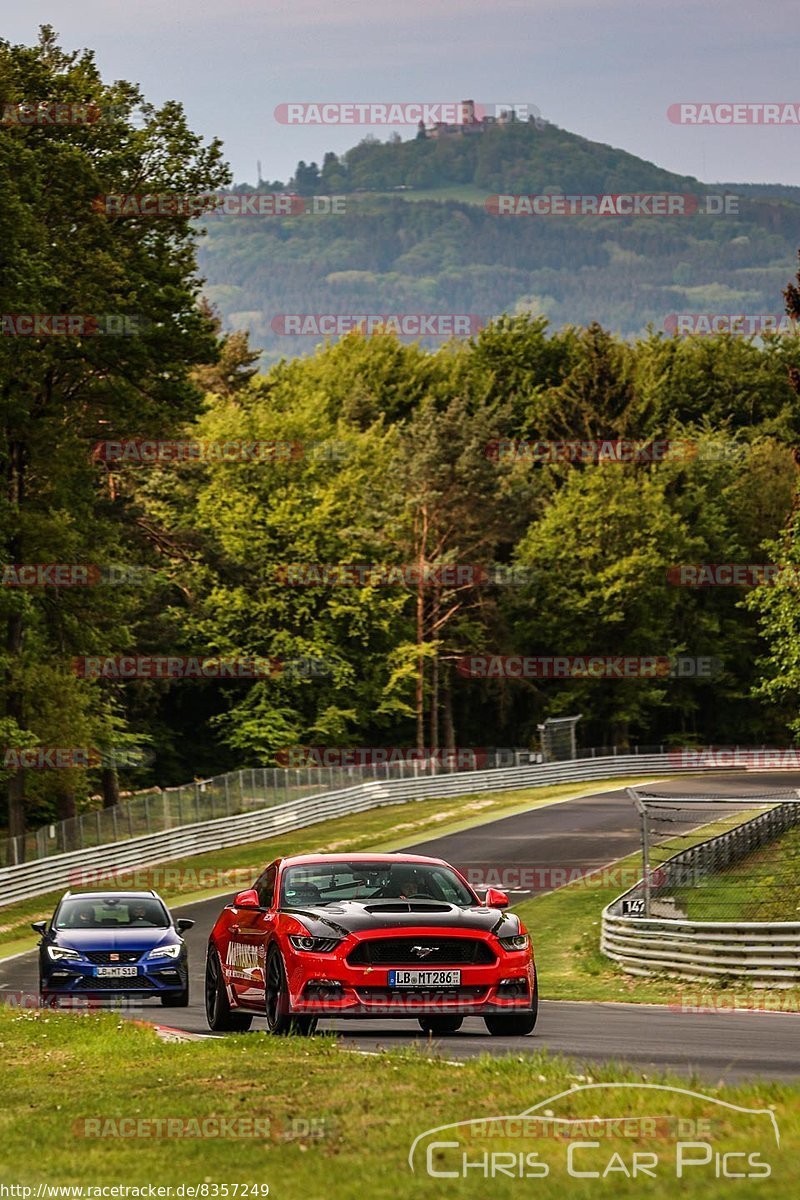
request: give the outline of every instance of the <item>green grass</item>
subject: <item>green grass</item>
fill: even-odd
[[[714,1150],[757,1153],[773,1172],[762,1190],[773,1200],[794,1196],[800,1117],[800,1089],[775,1082],[721,1087],[663,1076],[659,1082],[703,1093],[705,1099],[640,1087],[581,1091],[581,1085],[655,1082],[632,1070],[611,1065],[591,1069],[537,1052],[449,1064],[419,1050],[399,1050],[368,1057],[352,1053],[331,1039],[276,1039],[260,1033],[186,1043],[164,1043],[150,1030],[105,1014],[78,1015],[0,1010],[0,1047],[3,1057],[3,1104],[0,1110],[0,1179],[6,1184],[210,1186],[239,1183],[269,1185],[271,1200],[433,1200],[465,1197],[489,1200],[535,1195],[542,1200],[589,1196],[722,1197],[744,1194],[753,1184],[715,1179],[714,1161],[675,1180],[676,1118],[708,1122],[687,1140],[705,1139]],[[474,1169],[467,1180],[429,1177],[422,1155],[413,1174],[407,1160],[414,1138],[440,1125],[518,1113],[549,1099],[542,1112],[552,1118],[659,1117],[659,1125],[648,1134],[638,1125],[627,1136],[605,1137],[597,1150],[580,1149],[577,1167],[602,1171],[615,1152],[630,1168],[633,1152],[658,1154],[655,1178],[628,1179],[619,1169],[604,1179],[568,1178],[566,1137],[482,1137],[445,1131],[436,1140],[458,1141],[474,1162],[486,1152],[534,1153],[550,1168],[546,1178],[486,1178]],[[164,1118],[182,1122],[248,1118],[262,1121],[259,1137],[109,1137],[121,1128],[129,1134],[149,1128],[140,1123]],[[750,1109],[773,1109],[782,1139],[778,1148],[769,1116],[739,1113],[714,1103],[714,1098]],[[450,1148],[433,1153],[434,1170],[449,1170],[461,1152]],[[572,1129],[573,1139],[586,1140],[586,1133]]]
[[[641,855],[634,854],[615,863],[609,880],[602,874],[572,883],[554,892],[524,901],[514,908],[531,932],[535,948],[542,998],[553,1000],[665,1004],[682,1008],[717,1007],[723,1011],[733,1008],[761,1008],[800,1013],[800,988],[750,988],[742,981],[722,978],[705,981],[691,981],[661,973],[646,977],[627,974],[600,951],[601,910],[630,886],[640,875]],[[707,829],[696,837],[701,840],[709,834]]]
[[[726,870],[700,880],[694,887],[676,889],[676,898],[691,919],[737,921],[800,921],[800,827],[795,827],[775,840],[737,862]]]
[[[309,852],[390,851],[432,836],[439,836],[538,806],[644,781],[614,779],[592,782],[578,788],[570,784],[408,802],[331,820],[260,842],[241,845],[138,870],[121,878],[116,887],[156,888],[169,904],[187,903],[247,887],[271,859],[279,855]],[[49,918],[64,888],[41,896],[0,908],[0,958],[32,949],[34,941],[29,922]],[[105,876],[99,886],[113,889],[115,881]]]

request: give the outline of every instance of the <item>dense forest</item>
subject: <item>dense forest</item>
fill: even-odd
[[[653,330],[629,342],[607,331],[593,315],[614,287],[601,237],[567,223],[530,249],[531,262],[551,244],[553,277],[563,270],[584,298],[587,326],[558,328],[532,312],[499,316],[476,335],[432,350],[385,333],[351,333],[333,345],[256,370],[260,338],[227,331],[202,297],[192,219],[113,221],[92,206],[97,194],[131,191],[145,177],[150,191],[190,193],[230,185],[219,147],[194,136],[177,104],[151,108],[132,84],[103,85],[91,55],[66,55],[46,30],[37,49],[0,45],[0,98],[53,97],[114,107],[104,125],[0,127],[1,313],[147,315],[136,336],[6,337],[0,339],[3,579],[0,720],[10,832],[73,813],[95,792],[111,804],[125,788],[176,782],[238,766],[275,763],[293,745],[531,746],[543,717],[580,712],[582,744],[784,742],[800,732],[800,592],[793,569],[751,586],[682,586],[681,564],[796,564],[800,346],[796,336],[677,338]],[[290,272],[303,270],[317,312],[329,301],[293,255],[290,238],[332,239],[342,275],[361,274],[364,254],[376,276],[405,255],[391,302],[436,305],[440,282],[459,274],[462,248],[480,261],[484,224],[493,263],[463,283],[471,309],[505,305],[491,272],[526,273],[511,233],[474,208],[391,203],[387,207],[287,233],[280,222],[221,226],[208,239],[203,262],[273,280],[283,304],[292,304]],[[706,273],[742,272],[771,311],[800,316],[791,208],[766,205],[740,227],[721,218],[679,251],[665,221],[614,228],[626,251],[624,300],[636,312],[636,289],[665,271],[655,247]],[[478,677],[462,669],[466,656],[691,656],[714,661],[714,675],[623,679]],[[267,663],[271,669],[239,679],[94,677],[86,662],[122,656]],[[93,747],[101,761],[44,771],[14,766],[14,753],[38,748]],[[585,450],[597,441],[646,448],[626,461]],[[35,569],[48,564],[86,567],[83,582]],[[120,749],[141,750],[149,765],[120,765]],[[573,443],[584,449],[548,455],[540,445]]]

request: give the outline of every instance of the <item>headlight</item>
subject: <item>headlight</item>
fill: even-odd
[[[512,936],[498,939],[504,950],[509,951],[525,951],[529,946],[529,939],[527,935],[523,934],[518,934]]]
[[[71,949],[51,945],[47,947],[48,956],[54,961],[59,961],[67,959],[73,960],[80,959],[81,955],[76,951]]]
[[[148,953],[147,959],[159,959],[163,958],[170,959],[175,959],[180,956],[182,948],[182,942],[155,948]]]
[[[338,946],[340,939],[315,937],[308,935],[290,935],[289,940],[293,947],[298,950],[307,952],[326,953],[330,953]]]

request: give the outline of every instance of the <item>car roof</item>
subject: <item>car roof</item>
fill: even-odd
[[[442,859],[419,855],[400,853],[361,853],[346,854],[310,854],[287,856],[281,860],[281,866],[286,866],[316,863],[335,863],[340,862],[347,863],[354,862],[405,863],[450,866]]]
[[[87,900],[112,898],[128,900],[133,899],[161,899],[155,891],[129,891],[113,890],[101,891],[93,890],[84,892],[75,892],[69,891],[62,897],[62,901],[69,899]]]

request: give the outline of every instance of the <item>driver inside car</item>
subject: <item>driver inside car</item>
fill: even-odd
[[[393,868],[389,879],[379,893],[380,897],[407,900],[413,898],[422,898],[433,899],[426,879],[417,872],[416,868],[403,866]]]

